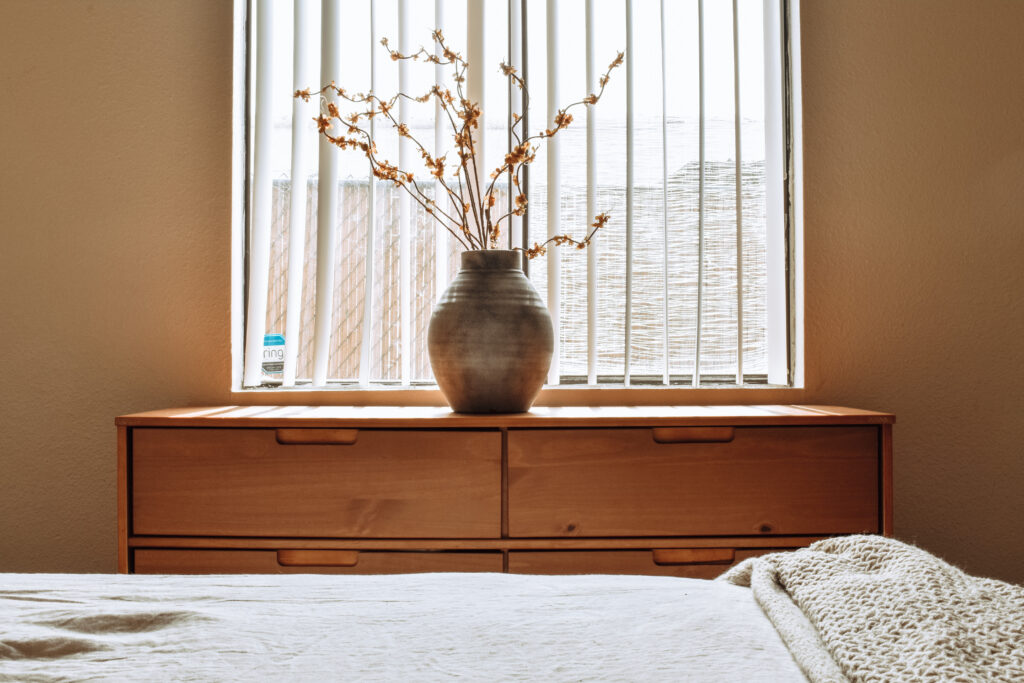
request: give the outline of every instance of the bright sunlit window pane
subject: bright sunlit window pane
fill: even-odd
[[[705,0],[595,0],[594,25],[584,22],[585,0],[558,0],[554,6],[559,24],[555,49],[560,107],[587,95],[585,44],[591,30],[599,75],[626,45],[626,6],[632,6],[633,128],[627,132],[627,69],[617,69],[596,110],[596,208],[612,217],[597,239],[597,281],[588,288],[587,253],[563,248],[559,268],[557,351],[561,383],[586,382],[589,363],[595,362],[598,382],[623,383],[627,357],[631,383],[690,383],[698,372],[697,384],[766,382],[768,336],[783,323],[769,321],[768,186],[781,187],[782,162],[769,168],[765,141],[782,133],[766,124],[766,112],[783,100],[782,84],[765,77],[766,11],[778,11],[778,0],[736,0]],[[343,151],[340,162],[328,372],[328,382],[432,383],[426,350],[426,327],[441,287],[457,272],[459,244],[446,236],[415,202],[409,202],[410,340],[402,341],[400,278],[401,189],[379,180],[371,192],[369,166],[361,155]],[[270,15],[261,17],[253,2],[251,60],[258,60],[264,47],[254,43],[258,22],[270,22],[273,57],[268,73],[272,116],[271,148],[263,152],[273,176],[265,335],[278,335],[296,349],[295,383],[309,384],[313,377],[316,304],[318,177],[317,101],[309,103],[293,121],[293,91],[300,88],[320,89],[321,3],[313,2],[309,29],[296,32],[294,1],[268,2]],[[399,16],[399,0],[364,0],[344,3],[340,85],[351,92],[375,92],[385,98],[399,91],[399,68],[378,41],[385,36],[397,48],[401,22],[407,28],[413,52],[421,45],[433,52],[432,32],[439,17],[449,44],[466,54],[467,0],[409,1],[407,14]],[[494,168],[507,150],[510,94],[497,64],[509,58],[509,4],[494,0],[485,3],[485,167]],[[581,237],[588,232],[586,113],[578,107],[573,125],[559,134],[559,232]],[[512,0],[525,14],[522,35],[530,91],[529,126],[532,133],[548,126],[547,78],[555,73],[547,43],[548,0]],[[548,238],[548,148],[541,142],[526,185],[530,203],[524,232],[529,245]],[[632,265],[629,349],[626,340],[626,135],[633,139]],[[434,104],[411,104],[406,121],[415,138],[435,153]],[[298,332],[287,333],[290,249],[301,243],[301,296],[291,296]],[[406,93],[421,96],[435,83],[434,65],[409,63]],[[382,117],[377,118],[375,135],[381,158],[398,161],[398,135]],[[543,299],[548,301],[549,271],[541,257],[529,263],[529,276]],[[596,356],[588,357],[588,315],[595,310]],[[301,83],[294,72],[297,49],[311,66]],[[281,370],[272,368],[261,377],[264,384],[281,384]],[[499,204],[510,202],[506,179],[500,179]],[[700,37],[704,44],[703,108],[701,104]],[[254,82],[249,93],[251,131],[256,100]],[[416,153],[408,169],[425,176]],[[445,146],[452,145],[448,123],[443,122]],[[407,376],[403,376],[403,348],[409,352]],[[292,240],[292,229],[302,230],[301,240]]]

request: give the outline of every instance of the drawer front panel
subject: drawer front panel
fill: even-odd
[[[708,557],[714,561],[701,562],[699,557],[691,558],[698,561],[673,562],[671,556],[664,559],[653,550],[571,551],[510,551],[508,566],[509,573],[561,575],[574,574],[618,574],[672,576],[691,578],[712,579],[718,576],[734,565],[749,557],[785,550],[759,548],[755,549],[724,549],[730,551],[721,557]]]
[[[499,535],[501,519],[501,438],[499,432],[366,430],[288,430],[260,429],[182,429],[134,428],[132,439],[132,476],[133,534],[142,535],[376,538],[483,537]]]
[[[511,537],[574,537],[757,535],[821,535],[880,531],[878,478],[879,466],[878,427],[737,427],[729,433],[699,434],[683,430],[645,429],[512,430],[509,434],[509,528]]]
[[[134,554],[135,574],[277,574],[281,573],[352,574],[386,574],[440,572],[501,572],[504,567],[501,552],[392,552],[370,551],[311,551],[308,560],[301,555],[289,557],[282,555],[286,551],[263,550],[233,550],[135,549]]]

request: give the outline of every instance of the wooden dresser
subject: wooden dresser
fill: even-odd
[[[504,571],[518,573],[634,573],[710,578],[744,558],[774,550],[801,547],[830,534],[892,533],[892,415],[835,406],[544,407],[518,415],[456,415],[443,408],[269,407],[185,408],[117,417],[119,571],[142,573],[384,573],[442,571]]]

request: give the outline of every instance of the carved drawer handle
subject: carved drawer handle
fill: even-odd
[[[277,561],[280,566],[297,567],[331,566],[338,567],[354,567],[358,562],[359,551],[349,550],[277,550]]]
[[[734,428],[730,427],[658,427],[652,429],[654,441],[658,443],[686,443],[709,442],[731,442],[734,438]]]
[[[731,564],[735,558],[735,551],[731,548],[686,548],[682,549],[656,549],[652,551],[654,564],[659,565],[715,564]]]
[[[351,445],[356,443],[359,429],[320,429],[298,428],[280,428],[276,430],[277,443],[288,445]]]

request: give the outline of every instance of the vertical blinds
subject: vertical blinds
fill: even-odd
[[[436,0],[427,3],[402,0],[256,0],[251,7],[249,169],[244,387],[431,383],[425,330],[433,304],[457,270],[459,245],[395,185],[374,179],[363,156],[335,148],[317,133],[313,119],[327,103],[292,98],[292,92],[333,82],[353,92],[422,94],[435,84],[450,85],[445,67],[392,59],[379,43],[384,36],[404,55],[430,45],[434,27],[469,59],[468,96],[484,106],[478,146],[486,156],[481,168],[495,168],[510,144],[508,129],[513,114],[527,116],[527,131],[549,127],[558,109],[599,89],[597,78],[619,50],[625,52],[625,68],[616,70],[602,100],[540,148],[526,179],[529,211],[513,221],[501,247],[528,246],[564,232],[583,237],[597,212],[612,216],[585,253],[552,246],[527,272],[549,306],[558,339],[548,383],[703,385],[785,384],[788,377],[784,107],[783,0]],[[397,114],[422,144],[440,155],[453,144],[438,105],[402,101]],[[423,177],[418,156],[381,116],[370,122],[382,156]],[[528,103],[503,80],[496,66],[503,60],[517,67],[530,87]],[[498,182],[502,202],[511,202],[508,178]],[[445,194],[433,186],[429,191],[441,202]]]

